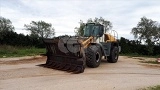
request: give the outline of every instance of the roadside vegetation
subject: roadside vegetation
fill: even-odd
[[[45,54],[46,50],[45,48],[41,48],[29,47],[20,47],[5,45],[1,45],[0,48],[0,58],[14,57],[29,56],[33,56],[43,54]]]
[[[138,57],[151,58],[160,58],[160,55],[147,55],[135,54],[136,53],[130,54],[124,54],[120,53],[120,56],[126,56],[131,58],[134,57]]]
[[[159,64],[159,62],[155,60],[156,61],[141,61],[142,63],[146,63],[155,64]]]
[[[120,56],[127,56],[128,58],[132,58],[140,60],[139,62],[143,63],[154,64],[160,64],[158,61],[158,58],[160,58],[160,55],[152,56],[143,55],[135,54],[120,54]]]
[[[160,90],[160,85],[156,85],[158,86],[149,87],[141,89],[137,89],[140,90]]]
[[[29,31],[30,34],[26,35],[22,34],[18,34],[18,33],[14,31],[15,29],[10,20],[1,16],[0,17],[0,58],[13,57],[28,56],[32,56],[41,54],[45,54],[46,52],[45,45],[43,43],[43,38],[50,38],[54,37],[55,33],[51,23],[47,23],[43,21],[33,21],[29,24],[25,24],[24,27],[24,29]]]

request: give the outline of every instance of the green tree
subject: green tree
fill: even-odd
[[[38,36],[42,38],[49,38],[54,37],[55,33],[55,29],[53,28],[51,23],[47,23],[43,21],[39,21],[37,22],[33,21],[28,25],[24,24],[26,25],[24,25],[25,29],[30,31],[32,36]]]
[[[106,32],[113,27],[112,26],[112,25],[110,21],[106,20],[105,19],[101,17],[99,18],[95,17],[94,19],[91,18],[87,20],[87,23],[95,23],[104,25],[105,31]],[[86,23],[84,23],[81,19],[80,21],[80,26],[75,28],[75,31],[76,35],[81,36],[83,36],[84,31],[83,30]]]
[[[91,19],[88,19],[87,23],[93,23],[102,24],[104,26],[105,30],[106,33],[109,29],[113,28],[112,27],[112,23],[110,21],[106,20],[102,17],[99,18],[95,17],[94,19],[90,18]]]
[[[140,42],[142,41],[146,43],[147,44],[148,54],[152,54],[153,52],[154,45],[159,42],[160,36],[159,23],[150,19],[145,18],[147,17],[142,17],[140,22],[138,23],[136,27],[132,28],[131,34],[132,33],[134,36],[136,40],[137,38]]]
[[[130,41],[129,40],[124,38],[125,37],[121,37],[119,41],[119,43],[121,47],[122,48],[121,53],[125,54],[128,53],[132,53],[131,50],[130,45],[129,47]]]
[[[79,23],[80,23],[80,26],[79,27],[75,27],[75,30],[76,36],[83,36],[84,32],[83,30],[85,26],[85,24],[81,19]]]
[[[13,26],[11,21],[10,20],[5,18],[1,16],[0,17],[0,32],[3,31],[13,31],[14,30],[14,26]]]
[[[11,37],[6,35],[8,35],[9,32],[9,34],[13,32],[14,28],[14,26],[13,26],[11,21],[10,20],[5,18],[1,16],[0,17],[0,44],[2,44],[7,41],[3,40],[5,39],[9,40],[10,38]]]

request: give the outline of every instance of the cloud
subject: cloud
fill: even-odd
[[[159,19],[160,14],[159,9],[160,11],[160,1],[156,0],[149,1],[143,0],[129,0],[131,1],[125,0],[70,0],[66,1],[62,0],[13,0],[15,1],[9,0],[1,0],[0,15],[11,20],[16,29],[16,32],[22,33],[25,32],[24,28],[24,24],[28,24],[32,21],[37,21],[42,20],[46,22],[50,23],[54,26],[56,33],[57,37],[58,35],[67,34],[74,35],[74,28],[79,26],[79,21],[82,20],[85,22],[90,18],[101,17],[105,18],[107,20],[111,21],[113,25],[113,29],[117,31],[119,33],[119,37],[123,37],[131,39],[133,39],[133,35],[130,34],[131,29],[136,26],[138,22],[139,22],[141,17],[145,16],[156,21],[160,21],[160,17]]]

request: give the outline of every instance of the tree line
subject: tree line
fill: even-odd
[[[55,33],[54,28],[53,28],[51,23],[47,23],[43,21],[33,21],[29,24],[25,24],[24,27],[24,29],[29,31],[31,33],[27,35],[22,34],[18,34],[14,31],[15,29],[10,20],[0,16],[0,45],[7,45],[18,46],[35,47],[44,47],[43,40],[41,39],[46,38],[50,38],[54,37]]]
[[[0,31],[0,45],[9,45],[14,46],[18,46],[22,47],[20,46],[27,47],[40,47],[38,48],[43,47],[44,47],[42,40],[42,39],[35,36],[26,35],[22,34],[17,34],[16,32],[12,31]]]
[[[130,40],[123,37],[122,36],[119,40],[119,44],[121,47],[121,54],[127,54],[142,55],[146,55],[155,56],[160,55],[160,45],[154,45],[152,49],[152,53],[151,54],[148,50],[148,45],[140,44],[142,43],[138,40]]]
[[[160,53],[160,24],[156,21],[154,21],[145,17],[142,17],[136,26],[132,28],[131,33],[135,38],[135,40],[129,40],[122,37],[119,39],[119,43],[122,49],[121,53],[124,54],[131,54],[150,55],[159,55]],[[24,29],[29,31],[31,33],[27,35],[22,34],[18,34],[14,31],[15,29],[10,20],[0,16],[0,45],[10,45],[14,46],[39,47],[44,47],[44,45],[42,39],[45,38],[53,38],[55,34],[55,30],[52,25],[51,23],[47,23],[43,21],[33,21],[29,24],[25,24],[24,27]],[[93,18],[88,19],[85,24],[81,19],[79,23],[80,25],[79,27],[75,27],[75,32],[76,36],[83,36],[83,29],[86,23],[94,23],[98,23],[104,25],[106,31],[105,32],[109,31],[113,27],[111,22],[101,17],[99,18],[95,17],[97,18],[91,19]]]

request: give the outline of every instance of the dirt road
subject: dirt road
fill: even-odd
[[[138,61],[138,59],[129,58],[121,55],[118,62],[113,64],[105,61],[104,60],[98,68],[86,68],[84,73],[78,74],[74,74],[68,73],[64,71],[60,71],[52,69],[40,67],[39,65],[45,63],[46,58],[45,57],[37,59],[12,61],[13,60],[5,61],[0,60],[0,90],[133,90],[154,85],[160,85],[160,67],[153,67],[141,65]]]

